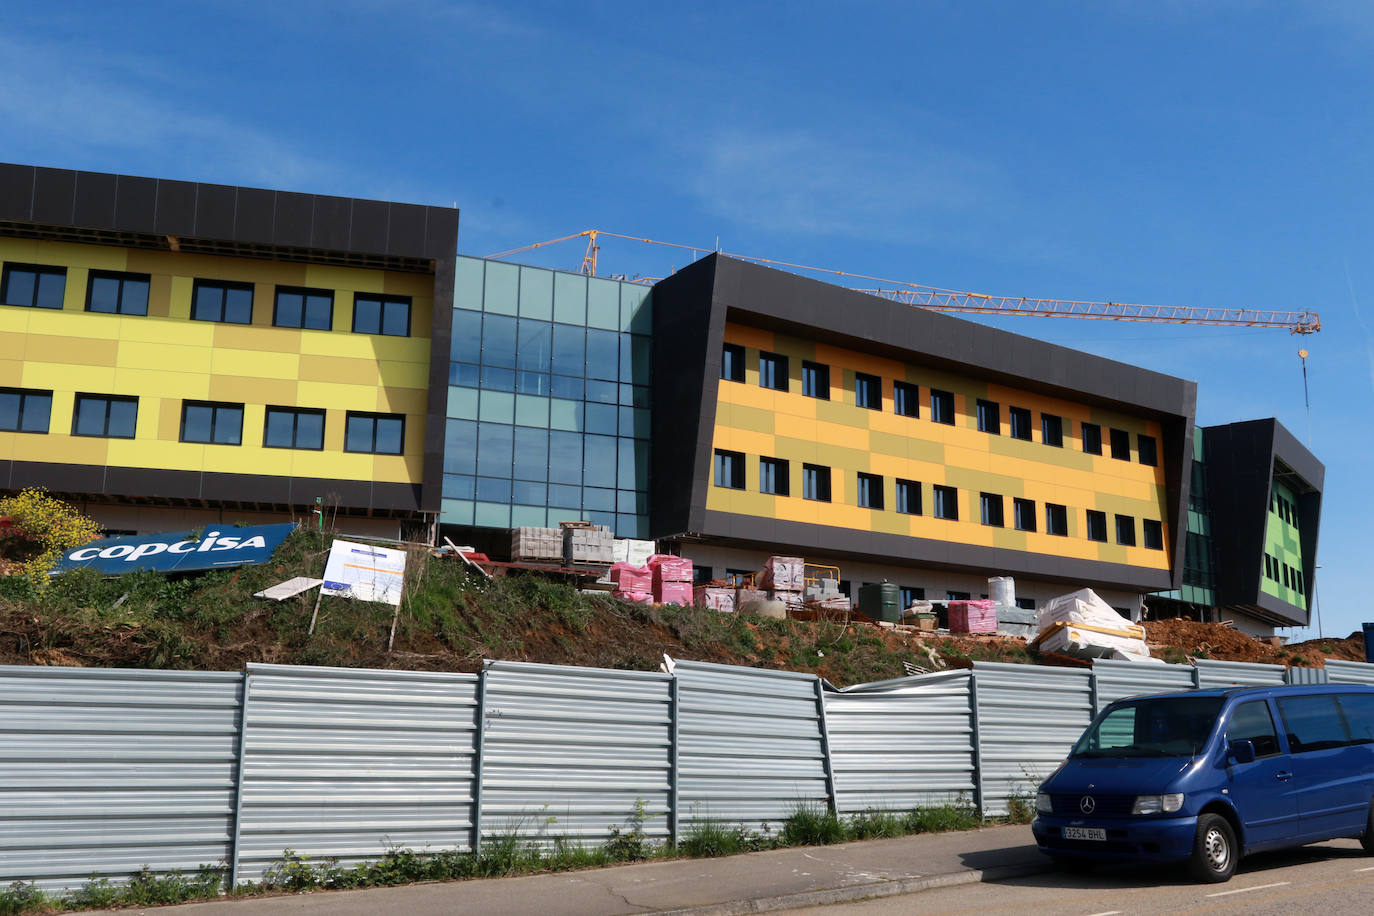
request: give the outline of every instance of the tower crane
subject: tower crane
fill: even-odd
[[[815,267],[771,259],[737,254],[593,229],[493,254],[489,258],[498,260],[515,254],[583,237],[588,240],[579,273],[596,277],[600,248],[599,239],[604,236],[690,251],[696,256],[716,252],[739,260],[842,277],[854,290],[937,311],[978,314],[1084,318],[1104,320],[1242,327],[1285,328],[1294,334],[1308,335],[1321,330],[1320,315],[1311,311],[1282,311],[1133,304],[1111,301],[1077,300],[993,295],[941,288],[834,269]],[[640,278],[640,282],[652,282],[651,278]]]

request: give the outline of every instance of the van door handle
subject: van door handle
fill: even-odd
[[[1275,774],[1276,779],[1280,781],[1285,781],[1290,780],[1292,776],[1291,772],[1285,771],[1280,771]]]

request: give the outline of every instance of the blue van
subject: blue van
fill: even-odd
[[[1305,685],[1197,691],[1133,697],[1111,703],[1092,722],[1060,767],[1039,786],[1032,829],[1040,850],[1067,867],[1100,862],[1181,862],[1202,882],[1228,881],[1241,857],[1251,853],[1345,837],[1358,838],[1369,853],[1374,846],[1374,686]]]

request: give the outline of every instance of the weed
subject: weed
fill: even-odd
[[[610,825],[611,837],[601,846],[605,854],[615,861],[634,861],[646,859],[653,853],[654,848],[644,832],[645,823],[649,816],[646,799],[636,798],[634,809],[624,829],[619,825]]]
[[[791,814],[784,820],[781,833],[783,844],[788,846],[799,845],[823,845],[842,842],[846,839],[845,826],[833,811],[810,803],[800,802],[795,805]]]
[[[0,916],[16,916],[20,914],[56,908],[58,902],[38,888],[36,884],[14,881],[6,890],[0,891]]]

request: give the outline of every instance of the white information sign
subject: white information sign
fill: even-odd
[[[325,569],[322,592],[327,595],[387,603],[398,606],[402,597],[406,556],[405,551],[371,546],[336,539],[332,545]]]

